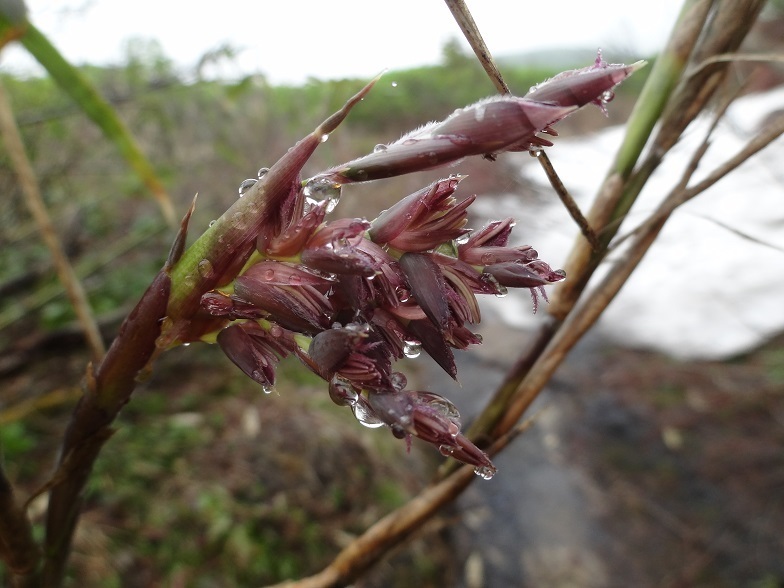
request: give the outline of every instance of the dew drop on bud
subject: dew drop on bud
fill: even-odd
[[[327,213],[331,212],[337,205],[340,199],[341,193],[341,186],[340,184],[326,178],[316,178],[307,182],[303,189],[303,193],[307,202],[311,205],[316,205],[327,200],[326,211]]]
[[[268,280],[269,281],[273,280],[275,277],[275,271],[272,269],[269,269],[265,270],[263,275],[264,279]]]
[[[188,342],[182,344],[183,347],[188,347],[192,344]]]
[[[270,385],[263,385],[262,387],[264,394],[270,394],[275,390],[274,386]]]
[[[482,466],[474,468],[474,473],[478,476],[486,480],[490,480],[494,476],[496,472],[496,468],[489,466]]]
[[[208,225],[208,227],[212,227],[216,224],[217,220],[211,220]]]
[[[466,244],[469,240],[471,235],[470,231],[461,235],[455,239],[456,244],[458,245],[462,245]]]
[[[358,397],[356,402],[352,406],[352,410],[355,417],[363,426],[370,428],[377,428],[382,426],[385,424],[375,416],[369,408],[364,398]]]
[[[357,401],[358,395],[347,381],[341,379],[334,376],[329,385],[329,394],[332,401],[339,406],[353,406]]]
[[[289,284],[296,286],[301,285],[302,283],[302,276],[301,276],[297,274],[294,274],[289,277]]]
[[[601,102],[606,103],[607,103],[613,100],[615,96],[615,93],[611,90],[607,90],[602,93],[600,98]]]
[[[536,146],[531,146],[529,149],[529,155],[536,158],[540,157],[542,153],[542,149],[540,147]]]
[[[206,277],[211,275],[213,271],[212,263],[207,259],[203,259],[197,263],[197,269],[199,273],[202,277]]]
[[[374,153],[378,153],[382,152],[387,151],[388,147],[386,144],[378,144],[374,147],[373,151]]]
[[[495,288],[495,297],[502,298],[508,294],[508,289],[497,281],[497,280],[492,274],[488,273],[483,273],[481,277]]]
[[[391,82],[391,86],[393,87],[397,87],[397,85],[398,85],[396,81],[392,81],[394,82]]]
[[[402,426],[398,424],[394,424],[390,426],[392,433],[396,438],[401,439],[405,438],[407,434],[406,430]]]
[[[400,372],[393,372],[390,377],[391,383],[394,389],[400,391],[404,389],[407,384],[407,379],[405,375]]]
[[[396,287],[395,292],[398,299],[401,303],[407,302],[410,298],[410,291],[403,287]]]
[[[452,455],[454,451],[454,447],[453,446],[445,445],[440,445],[438,449],[441,454],[448,457]]]
[[[413,359],[418,357],[421,353],[421,344],[417,341],[405,341],[403,347],[403,352],[406,357]]]
[[[448,419],[453,426],[448,427],[450,435],[455,436],[459,433],[461,421],[459,412],[456,406],[448,399],[440,395],[430,392],[419,392],[417,396],[417,402],[437,412]]]
[[[244,180],[240,185],[238,191],[240,198],[249,190],[255,185],[258,180],[253,178],[249,178]]]
[[[257,173],[257,177],[260,179],[266,175],[269,171],[269,168],[265,167],[263,167],[259,169]]]
[[[325,142],[328,140],[329,136],[329,135],[325,133],[326,134],[322,134],[320,138],[320,142],[324,143]]]

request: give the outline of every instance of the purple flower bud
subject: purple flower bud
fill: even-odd
[[[314,336],[308,349],[308,354],[318,368],[319,374],[327,380],[331,379],[335,372],[343,366],[352,352],[358,351],[368,337],[369,330],[356,325],[350,328],[344,327],[328,329]]]
[[[458,204],[452,196],[461,178],[451,177],[436,182],[425,188],[406,197],[382,213],[373,221],[369,236],[376,243],[385,243],[401,251],[420,252],[435,248],[468,232],[464,227],[467,221],[466,210],[476,197],[467,198]]]
[[[411,334],[413,338],[421,342],[422,347],[450,377],[457,380],[457,369],[454,360],[454,355],[445,338],[443,332],[439,329],[428,319],[410,320],[407,326],[407,331]]]
[[[257,248],[260,252],[279,257],[292,257],[301,251],[308,239],[310,239],[315,229],[322,223],[326,213],[327,201],[314,206],[303,216],[295,217],[287,228],[277,236],[268,240],[265,235],[260,235],[257,241]]]
[[[218,291],[211,291],[204,294],[201,299],[201,307],[207,311],[210,315],[218,317],[224,317],[231,320],[244,319],[258,319],[264,317],[266,313],[262,310],[249,303],[234,296],[230,296]]]
[[[391,387],[391,361],[389,349],[384,342],[372,329],[368,324],[351,323],[343,327],[337,326],[319,333],[314,337],[308,350],[310,364],[322,378],[329,380],[336,374],[354,385],[357,389],[387,387]]]
[[[468,249],[479,247],[488,247],[492,246],[503,247],[507,245],[508,238],[515,224],[514,218],[509,217],[503,220],[491,222],[480,230],[472,233],[466,242],[458,247],[459,250]]]
[[[576,110],[576,106],[564,106],[525,99],[508,95],[489,97],[468,107],[457,110],[442,122],[428,124],[404,136],[387,147],[332,169],[315,177],[328,179],[340,184],[376,180],[433,168],[472,155],[492,154],[510,149],[527,149],[531,143],[540,144],[536,134]]]
[[[525,98],[546,102],[551,102],[566,106],[571,105],[579,108],[593,102],[598,105],[604,110],[604,105],[613,99],[612,89],[647,63],[642,60],[630,65],[618,64],[609,64],[603,61],[600,50],[593,65],[583,68],[563,72],[544,82],[532,87]]]
[[[217,338],[217,342],[228,358],[247,375],[267,389],[275,384],[275,369],[280,360],[294,351],[297,347],[292,333],[275,324],[271,325],[269,329],[265,329],[254,322],[245,322],[228,326],[219,332]]]
[[[538,252],[528,245],[524,245],[514,247],[500,247],[496,246],[480,247],[459,247],[459,258],[468,264],[484,266],[505,262],[528,261],[536,260]]]
[[[450,314],[447,298],[447,286],[438,264],[428,254],[418,253],[406,253],[400,259],[400,266],[407,279],[410,289],[419,305],[435,326],[442,330],[447,328]]]
[[[489,478],[496,470],[489,458],[469,440],[460,433],[460,415],[452,403],[442,396],[430,392],[385,390],[368,394],[366,404],[375,419],[389,426],[397,437],[412,435],[438,447],[442,454],[451,456],[466,463],[476,466],[477,473]]]
[[[484,268],[485,273],[492,275],[500,285],[510,287],[520,287],[533,288],[561,281],[566,277],[564,270],[553,270],[546,264],[540,260],[528,263],[520,262],[505,262],[489,265]]]
[[[404,326],[391,314],[380,308],[374,310],[371,321],[375,330],[381,337],[384,341],[389,349],[392,356],[396,359],[401,359],[405,354],[406,348],[411,346],[415,342],[419,344],[406,330]]]
[[[272,261],[263,261],[252,266],[241,276],[235,280],[235,296],[265,311],[278,322],[287,328],[298,332],[309,333],[318,332],[328,327],[332,318],[333,310],[326,294],[333,282],[328,279],[290,264]]]
[[[367,277],[373,276],[377,273],[378,261],[370,254],[356,247],[363,239],[362,235],[370,227],[370,223],[363,219],[342,219],[326,225],[311,237],[301,254],[302,262],[309,267],[322,271],[339,274],[347,274],[360,275]]]

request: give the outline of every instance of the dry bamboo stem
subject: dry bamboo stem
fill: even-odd
[[[13,116],[10,104],[4,88],[0,85],[0,130],[12,163],[19,178],[20,186],[25,196],[25,201],[51,254],[58,276],[64,287],[86,337],[94,361],[100,360],[106,350],[83,287],[69,262],[45,205],[31,164],[26,154],[23,142]]]

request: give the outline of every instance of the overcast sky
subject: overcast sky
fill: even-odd
[[[262,72],[274,83],[286,82],[297,83],[309,78],[369,77],[386,68],[395,69],[439,62],[444,43],[451,38],[463,39],[443,0],[285,0],[278,1],[224,0],[217,2],[187,2],[167,0],[27,0],[31,19],[72,63],[121,63],[124,43],[131,38],[158,39],[165,55],[186,71],[207,51],[227,42],[241,51],[235,62],[220,72],[228,77]],[[650,54],[662,46],[677,16],[682,0],[660,0],[656,2],[632,2],[625,0],[467,0],[492,54],[501,55],[548,48],[575,47],[593,50],[601,46],[607,59],[613,61],[613,53]],[[5,49],[1,62],[3,69],[19,72],[31,66],[21,49]]]

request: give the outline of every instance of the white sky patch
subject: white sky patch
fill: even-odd
[[[369,2],[365,0],[290,0],[286,2],[265,2],[245,0],[183,3],[169,0],[122,2],[114,0],[28,0],[31,20],[71,62],[96,64],[121,63],[128,38],[158,39],[166,56],[182,69],[191,69],[205,52],[227,43],[241,51],[234,65],[224,73],[234,77],[262,72],[272,83],[300,83],[309,78],[372,77],[385,68],[398,69],[438,63],[446,41],[463,37],[445,4],[439,0],[397,0],[393,2]],[[582,0],[543,1],[483,0],[468,3],[491,51],[497,56],[554,48],[586,48],[590,61],[596,48],[603,47],[608,60],[613,61],[613,52],[649,54],[662,47],[677,17],[681,0],[639,3],[620,0],[589,2]],[[26,72],[35,66],[19,47],[4,51],[1,64],[7,71]]]

